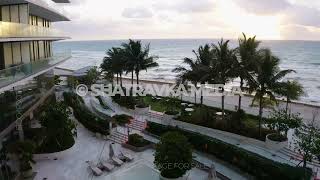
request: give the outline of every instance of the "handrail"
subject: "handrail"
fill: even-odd
[[[18,65],[14,67],[7,68],[2,70],[0,70],[0,88],[11,84],[16,82],[47,69],[56,65],[61,62],[65,61],[71,57],[71,52],[64,52],[66,53],[57,54],[51,57],[25,64]]]
[[[39,26],[35,26],[28,24],[17,23],[0,21],[0,38],[26,38],[45,37],[57,37],[61,38],[65,37],[65,35],[59,31],[53,28],[43,27]]]

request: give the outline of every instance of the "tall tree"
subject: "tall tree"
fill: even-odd
[[[113,80],[114,75],[117,75],[117,84],[119,84],[119,77],[120,79],[120,84],[122,87],[122,75],[124,72],[126,68],[126,66],[125,65],[127,60],[124,53],[124,50],[120,48],[117,48],[113,47],[107,51],[107,55],[108,56],[104,57],[103,62],[101,65],[101,69],[104,71],[107,76],[108,77],[113,78],[110,80]]]
[[[236,54],[236,50],[229,47],[229,40],[225,41],[222,38],[221,40],[217,45],[215,44],[212,45],[213,49],[214,56],[214,60],[213,64],[215,64],[216,70],[218,72],[214,72],[216,75],[215,83],[218,83],[224,85],[230,81],[231,79],[235,77],[235,72],[234,72],[237,60]],[[223,86],[222,91],[221,102],[222,114],[222,118],[224,118],[224,106],[225,96],[224,94],[225,90]]]
[[[141,41],[135,41],[130,39],[129,43],[125,43],[121,45],[123,46],[125,53],[125,55],[128,60],[129,61],[125,64],[128,68],[128,72],[131,72],[132,76],[132,85],[133,83],[133,77],[134,73],[135,73],[137,80],[137,84],[139,84],[139,79],[140,71],[142,70],[146,70],[153,67],[157,67],[158,65],[159,64],[154,61],[158,58],[155,56],[150,56],[150,46],[149,44],[144,47],[142,45]]]
[[[295,71],[291,70],[280,70],[279,65],[280,59],[272,54],[272,52],[268,49],[261,49],[258,53],[258,64],[254,73],[254,77],[250,78],[248,82],[250,92],[255,92],[255,96],[252,103],[258,101],[259,105],[259,133],[261,136],[261,126],[263,111],[265,100],[265,95],[272,101],[277,102],[274,93],[281,85],[280,81],[288,74]]]
[[[256,41],[256,36],[248,38],[247,37],[243,32],[243,37],[239,39],[239,43],[238,52],[239,56],[235,70],[240,79],[240,88],[243,92],[244,88],[243,88],[245,81],[246,81],[250,78],[251,74],[254,70],[256,66],[256,61],[258,48],[261,42],[260,41]],[[238,108],[239,109],[241,109],[241,105],[242,97],[243,96],[239,95]]]
[[[199,83],[202,85],[210,81],[211,77],[211,72],[210,74],[211,68],[211,63],[213,59],[213,54],[209,45],[207,44],[199,47],[197,51],[193,50],[193,52],[196,58],[194,59],[189,58],[185,58],[184,63],[189,66],[189,69],[184,68],[186,67],[181,67],[181,66],[173,70],[175,72],[179,72],[180,74],[178,79],[179,83],[185,83],[185,81],[191,81],[196,87]],[[200,103],[203,104],[203,93],[201,90],[201,98]],[[188,77],[189,79],[186,78]],[[195,97],[196,99],[196,94]]]
[[[295,81],[287,81],[282,83],[281,82],[279,89],[278,87],[277,93],[285,97],[286,97],[286,114],[289,114],[288,110],[289,108],[289,103],[293,100],[298,100],[301,96],[305,94],[303,87],[299,82]]]
[[[181,66],[179,66],[174,69],[173,72],[178,73],[177,78],[177,80],[176,80],[178,84],[187,84],[187,82],[191,82],[196,88],[200,80],[201,77],[199,77],[200,73],[200,70],[197,61],[189,58],[184,58],[183,64],[185,64],[189,67]],[[195,103],[197,103],[196,98],[197,100],[197,95],[195,91]]]

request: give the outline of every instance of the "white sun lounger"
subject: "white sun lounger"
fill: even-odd
[[[112,160],[116,166],[121,166],[124,162],[118,158],[114,156],[113,158],[112,156]]]
[[[104,160],[103,160],[100,162],[104,170],[108,171],[112,171],[115,167],[115,166],[108,162]]]
[[[103,172],[102,173],[101,169],[100,169],[95,165],[96,164],[91,161],[86,162],[88,163],[89,167],[92,171],[95,176],[101,176]]]
[[[134,159],[132,155],[128,153],[125,153],[121,151],[121,155],[128,161],[133,161]]]

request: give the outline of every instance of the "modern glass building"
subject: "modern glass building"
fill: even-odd
[[[41,0],[0,0],[0,156],[2,147],[5,147],[5,143],[15,138],[20,139],[24,137],[22,124],[26,122],[31,126],[31,122],[45,101],[52,96],[55,91],[55,77],[51,70],[72,56],[70,52],[58,54],[53,51],[53,41],[69,39],[53,27],[54,22],[63,21],[69,21],[69,19]],[[69,3],[69,0],[51,0],[56,3]]]
[[[52,42],[60,40],[67,39],[62,33],[52,27],[52,23],[60,21],[69,21],[69,19],[47,5],[47,4],[40,0],[1,0],[0,3],[0,88],[22,79],[33,74],[40,72],[53,65],[65,60],[66,54],[54,54],[52,46]],[[68,3],[68,0],[53,0],[57,3]]]

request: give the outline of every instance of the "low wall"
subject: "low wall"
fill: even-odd
[[[152,144],[146,145],[148,146],[140,147],[136,147],[126,143],[123,143],[122,146],[123,147],[131,150],[135,152],[141,152],[146,150],[149,149],[153,148],[154,145]]]
[[[62,159],[70,153],[72,152],[72,148],[75,146],[73,145],[72,147],[63,151],[53,153],[41,154],[33,154],[33,158],[35,161],[48,160]]]

